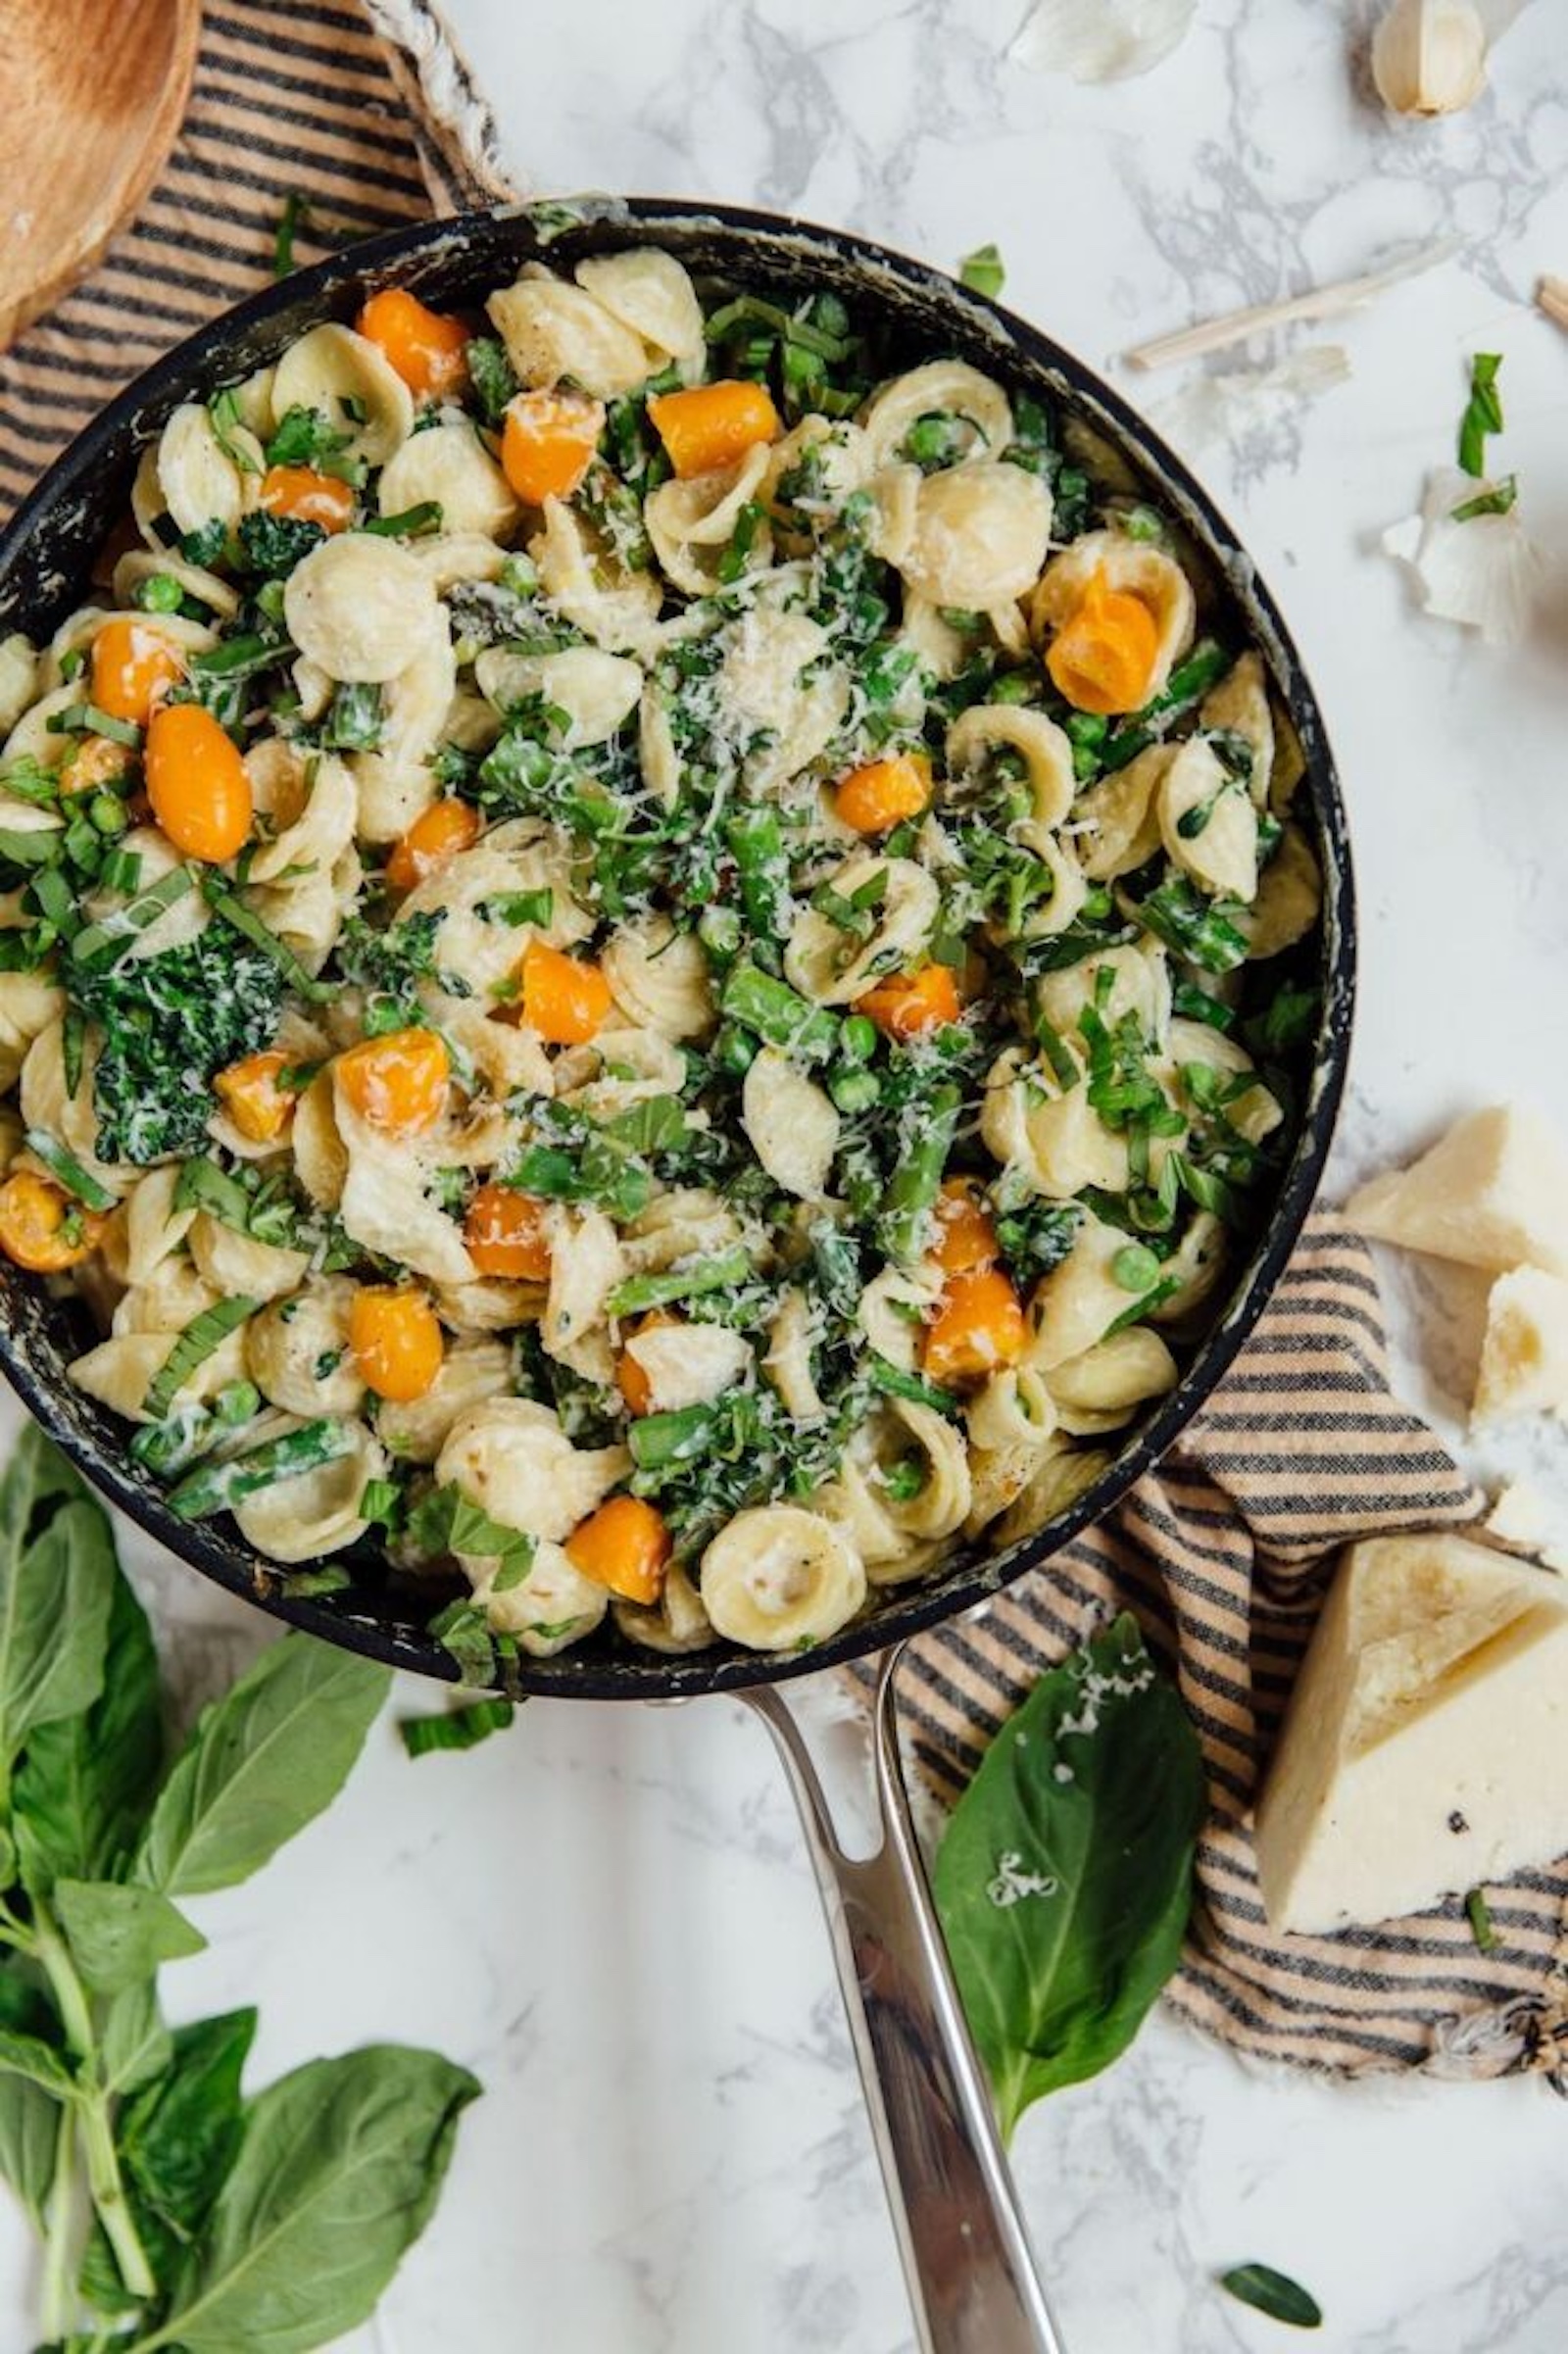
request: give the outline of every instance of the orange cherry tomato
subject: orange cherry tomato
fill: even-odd
[[[580,1045],[592,1039],[612,1009],[612,995],[608,981],[597,965],[570,957],[536,937],[527,944],[521,963],[521,1020],[549,1045]]]
[[[185,673],[182,658],[170,639],[149,622],[119,616],[103,624],[92,643],[90,670],[92,704],[108,714],[145,728],[158,700]]]
[[[954,1275],[992,1265],[999,1255],[999,1244],[993,1220],[976,1200],[973,1189],[967,1179],[945,1180],[935,1205],[936,1235],[932,1255],[945,1274]]]
[[[855,1010],[869,1017],[887,1035],[904,1042],[928,1030],[960,1020],[963,1008],[954,976],[948,966],[933,962],[912,973],[891,976],[856,1000]]]
[[[465,1242],[477,1272],[483,1277],[514,1281],[548,1282],[552,1263],[548,1203],[509,1186],[492,1182],[479,1188],[468,1206],[465,1227]]]
[[[145,780],[154,817],[165,835],[186,858],[220,865],[235,858],[248,840],[253,822],[252,792],[240,753],[214,715],[197,704],[161,706],[150,719],[145,750]]]
[[[767,388],[750,380],[722,380],[662,395],[649,402],[648,413],[664,445],[677,477],[685,479],[736,463],[757,443],[773,441],[783,428]]]
[[[1046,655],[1046,668],[1064,699],[1078,710],[1099,714],[1119,714],[1141,710],[1151,697],[1158,656],[1158,633],[1153,614],[1140,597],[1111,589],[1100,571],[1091,578],[1082,602],[1054,637]]]
[[[297,521],[315,523],[330,534],[348,527],[354,516],[355,494],[350,484],[336,477],[303,466],[279,466],[270,467],[264,476],[259,493],[261,506],[270,513]]]
[[[622,1349],[617,1357],[615,1367],[616,1384],[629,1414],[641,1418],[653,1409],[652,1390],[648,1374],[629,1349]],[[662,1310],[653,1310],[638,1322],[629,1338],[634,1339],[650,1331],[676,1326],[684,1321],[680,1316]]]
[[[575,391],[551,389],[521,392],[510,403],[505,414],[502,447],[502,467],[515,496],[526,505],[540,505],[549,497],[568,499],[580,485],[592,461],[605,424],[605,404]]]
[[[626,1599],[649,1606],[659,1601],[673,1543],[662,1515],[647,1501],[627,1495],[611,1497],[573,1531],[564,1545],[568,1558],[583,1576]]]
[[[80,1264],[96,1247],[105,1223],[104,1216],[84,1210],[58,1186],[28,1169],[14,1172],[0,1187],[0,1250],[16,1264],[33,1273],[58,1273]]]
[[[445,1108],[451,1062],[442,1039],[432,1031],[412,1026],[367,1040],[344,1053],[337,1060],[338,1079],[353,1107],[371,1125],[391,1135],[416,1134],[433,1125]]]
[[[129,755],[125,748],[103,736],[91,736],[84,739],[62,764],[56,774],[56,781],[61,792],[68,795],[93,791],[119,781],[124,774],[129,762]]]
[[[235,1127],[249,1142],[269,1143],[281,1137],[293,1119],[298,1097],[278,1084],[280,1073],[289,1066],[289,1056],[278,1049],[256,1053],[218,1074],[212,1083]]]
[[[407,893],[455,856],[472,846],[482,829],[479,814],[470,805],[453,797],[436,801],[416,818],[392,851],[385,869],[387,882],[396,892]]]
[[[973,1268],[953,1276],[945,1287],[937,1312],[925,1331],[922,1354],[923,1369],[933,1381],[945,1387],[959,1387],[980,1381],[993,1372],[1013,1363],[1021,1356],[1027,1338],[1024,1311],[1015,1289],[1000,1268]]]
[[[409,1402],[424,1396],[438,1377],[444,1357],[444,1340],[439,1320],[424,1294],[412,1289],[375,1287],[357,1290],[350,1308],[349,1342],[361,1377],[375,1396],[392,1402]]]
[[[850,772],[834,790],[834,809],[840,819],[861,834],[882,833],[924,809],[931,799],[931,764],[925,755],[906,753],[874,760]]]
[[[443,397],[458,392],[467,377],[467,331],[460,319],[433,311],[407,289],[388,288],[371,297],[363,308],[358,323],[359,331],[378,346],[392,367],[414,393],[422,397]]]

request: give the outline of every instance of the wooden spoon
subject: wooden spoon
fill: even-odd
[[[5,55],[0,84],[0,349],[85,271],[134,213],[175,139],[189,92],[201,31],[200,0],[3,0]]]

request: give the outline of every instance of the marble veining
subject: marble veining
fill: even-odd
[[[1563,654],[1568,632],[1568,475],[1561,466],[1568,340],[1526,307],[1538,272],[1568,270],[1568,83],[1562,0],[1532,0],[1494,56],[1492,90],[1470,114],[1432,128],[1385,123],[1354,61],[1374,12],[1359,0],[1202,0],[1188,41],[1148,78],[1097,90],[1031,75],[1007,60],[1021,0],[582,0],[530,21],[508,0],[449,0],[450,13],[494,99],[515,167],[540,193],[593,187],[747,200],[843,223],[943,264],[995,237],[1008,265],[1007,298],[1151,408],[1234,517],[1283,605],[1322,698],[1346,780],[1359,863],[1364,944],[1359,1038],[1335,1170],[1342,1184],[1484,1097],[1560,1095],[1562,976],[1568,957]],[[441,2212],[375,2320],[338,2353],[909,2354],[909,2325],[812,1887],[764,1733],[728,1700],[656,1711],[531,1704],[506,1741],[411,1765],[387,1718],[343,1801],[256,1884],[193,1907],[213,1948],[169,1978],[180,2017],[255,1998],[264,2008],[255,2078],[376,2035],[436,2041],[483,2077]],[[1568,2340],[1568,2120],[1541,2084],[1336,2084],[1251,2067],[1159,2017],[1116,2071],[1033,2112],[1014,2150],[1029,2221],[1071,2354],[1262,2354],[1281,2333],[1217,2293],[1214,2273],[1254,2256],[1297,2274],[1325,2305],[1324,2354],[1555,2354]],[[1450,449],[1470,351],[1504,352],[1505,442],[1532,531],[1559,560],[1529,640],[1499,653],[1420,617],[1377,540]],[[1131,342],[1447,236],[1455,257],[1362,315],[1150,378],[1117,367]],[[1461,1278],[1393,1264],[1400,1366],[1411,1398],[1456,1437],[1476,1344],[1476,1301]],[[128,1548],[186,1706],[217,1688],[264,1635],[252,1616],[133,1539]],[[1345,347],[1351,374],[1317,397],[1193,387],[1322,343]],[[28,2354],[28,2256],[13,2216],[0,2206],[0,2354]],[[1568,1496],[1568,1451],[1527,1431],[1470,1457],[1489,1474],[1525,1465]]]

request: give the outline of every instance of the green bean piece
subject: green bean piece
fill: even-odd
[[[632,1276],[610,1292],[606,1303],[610,1314],[618,1316],[641,1312],[742,1283],[751,1272],[751,1256],[745,1249],[738,1247],[696,1265]]]
[[[959,1089],[950,1082],[934,1087],[926,1103],[926,1123],[890,1180],[880,1234],[887,1255],[897,1263],[907,1263],[921,1254],[928,1213],[936,1200],[956,1125],[960,1101]]]
[[[812,1006],[791,987],[749,962],[738,964],[726,980],[720,1001],[722,1013],[777,1048],[812,1061],[827,1060],[838,1053],[842,1026],[838,1018],[825,1008]]]

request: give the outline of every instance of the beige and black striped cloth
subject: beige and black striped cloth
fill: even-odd
[[[1390,1396],[1379,1297],[1367,1248],[1331,1217],[1310,1225],[1277,1297],[1223,1387],[1156,1476],[1144,1480],[1118,1513],[971,1619],[921,1639],[900,1680],[914,1759],[940,1795],[951,1796],[1044,1663],[1061,1656],[1106,1606],[1133,1606],[1177,1675],[1205,1745],[1213,1807],[1200,1857],[1200,1898],[1192,1941],[1171,1994],[1181,2014],[1249,2052],[1344,2072],[1421,2067],[1473,2076],[1568,2063],[1568,1870],[1528,1874],[1488,1897],[1499,1945],[1481,1953],[1461,1908],[1326,1939],[1270,1937],[1258,1899],[1247,1823],[1253,1790],[1317,1607],[1327,1556],[1344,1540],[1418,1521],[1465,1520],[1481,1501],[1432,1434]],[[270,277],[277,221],[290,197],[306,200],[296,250],[306,260],[344,237],[513,192],[495,156],[494,126],[427,0],[210,0],[188,119],[176,149],[140,218],[88,279],[0,358],[0,509],[11,508],[72,433],[161,350]]]

